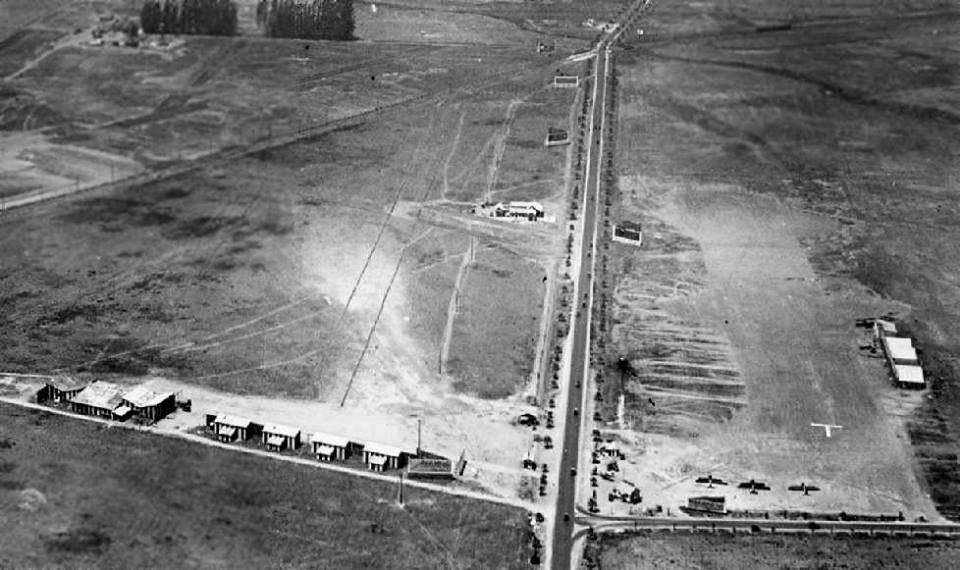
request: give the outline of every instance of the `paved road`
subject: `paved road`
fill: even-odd
[[[603,144],[602,137],[607,84],[606,77],[608,57],[605,44],[601,42],[597,50],[592,107],[589,122],[588,150],[584,184],[585,206],[582,210],[583,237],[581,241],[579,273],[576,291],[575,307],[579,313],[573,320],[573,337],[567,402],[562,443],[564,449],[560,463],[556,512],[552,545],[552,568],[565,570],[570,568],[572,551],[576,493],[576,478],[570,474],[578,466],[582,417],[577,411],[582,408],[583,395],[588,365],[590,337],[589,333],[592,296],[593,261],[597,230],[597,210],[601,157]],[[564,521],[564,514],[569,515],[569,521]],[[588,300],[584,304],[584,294]]]

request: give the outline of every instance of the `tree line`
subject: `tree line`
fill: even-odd
[[[292,38],[324,40],[353,40],[355,28],[353,0],[259,0],[256,12],[257,25],[267,37]],[[146,0],[141,9],[140,20],[144,33],[157,34],[234,35],[237,31],[237,4],[231,0]]]
[[[355,29],[353,0],[260,0],[257,7],[257,23],[268,37],[294,38],[324,40],[352,40]]]
[[[237,6],[232,0],[147,0],[141,9],[141,27],[145,33],[154,34],[235,35],[237,31]]]

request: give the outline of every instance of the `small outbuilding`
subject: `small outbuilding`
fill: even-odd
[[[544,217],[544,209],[541,203],[535,202],[514,201],[506,203],[500,202],[495,205],[493,211],[494,217],[525,218],[530,221],[534,221]]]
[[[383,472],[388,469],[397,469],[402,467],[407,453],[398,447],[379,443],[367,442],[363,448],[363,460],[371,470]]]
[[[264,424],[262,432],[262,441],[267,447],[271,451],[279,452],[285,449],[295,449],[300,446],[301,434],[299,428],[275,424]]]
[[[311,440],[313,448],[313,454],[321,461],[330,461],[334,460],[343,461],[349,456],[350,448],[350,443],[347,438],[323,433],[315,433],[311,435]]]
[[[223,414],[218,414],[214,420],[212,426],[217,437],[222,442],[245,441],[255,432],[253,422],[245,418]]]
[[[88,381],[79,379],[75,377],[66,375],[59,375],[50,378],[40,390],[37,394],[37,402],[44,402],[51,401],[55,403],[64,402],[68,402],[74,398],[78,393],[89,385]]]
[[[70,401],[71,410],[76,413],[93,416],[115,419],[123,419],[130,414],[131,410],[126,406],[122,405],[123,388],[116,384],[100,381],[95,381],[78,392]]]
[[[925,381],[921,367],[914,365],[898,365],[894,365],[894,372],[896,384],[899,388],[914,389],[923,389],[925,386]]]
[[[642,245],[642,239],[643,237],[641,224],[629,221],[625,221],[615,225],[612,236],[613,241],[635,245]]]
[[[176,398],[174,393],[170,392],[156,393],[142,386],[138,386],[123,394],[123,405],[130,407],[133,413],[151,421],[158,421],[176,410]]]

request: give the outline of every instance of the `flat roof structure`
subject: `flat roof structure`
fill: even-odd
[[[406,452],[401,448],[394,446],[372,442],[364,444],[364,452],[391,457],[401,457],[399,456]]]
[[[220,414],[215,418],[214,423],[237,428],[248,428],[252,423],[252,421],[245,418],[223,414]]]
[[[891,359],[899,361],[917,361],[917,355],[912,343],[911,339],[907,338],[886,336],[883,340],[888,355]]]
[[[895,365],[896,380],[900,383],[920,385],[921,386],[925,385],[922,368],[920,366],[912,365]]]
[[[113,383],[97,381],[91,384],[78,393],[74,398],[72,402],[79,405],[84,405],[96,408],[114,410],[122,403],[122,387]]]
[[[315,445],[320,444],[337,447],[348,447],[350,442],[347,437],[333,435],[324,433],[313,433],[311,436],[311,440]]]
[[[293,427],[276,424],[265,424],[263,427],[263,434],[275,434],[281,436],[295,438],[300,435],[300,429]]]
[[[79,379],[73,376],[65,375],[58,375],[52,377],[47,380],[46,384],[52,386],[58,390],[63,391],[71,391],[81,389],[89,384],[89,381]]]
[[[137,386],[132,389],[123,395],[123,399],[128,402],[134,407],[139,408],[144,408],[158,405],[174,395],[172,392],[158,393],[152,391],[142,386]]]

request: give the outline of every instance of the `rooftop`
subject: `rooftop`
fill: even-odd
[[[896,375],[898,382],[917,384],[925,384],[922,369],[920,366],[912,365],[895,365]]]
[[[78,393],[78,394],[73,400],[74,403],[104,409],[114,410],[121,404],[122,398],[123,388],[119,385],[107,382],[98,381],[92,383]]]
[[[156,393],[142,386],[137,386],[132,389],[123,395],[123,400],[130,403],[133,407],[140,408],[148,407],[157,405],[173,396],[173,392]]]
[[[320,444],[324,444],[339,447],[347,447],[349,444],[349,439],[345,437],[323,433],[313,433],[311,436],[311,440],[315,445]]]
[[[401,448],[390,445],[382,444],[374,442],[369,442],[364,445],[364,451],[366,452],[393,457],[397,457],[406,452]]]
[[[907,338],[886,336],[883,340],[886,345],[888,354],[893,360],[917,361],[917,355],[912,343],[911,339]]]
[[[300,433],[300,429],[293,427],[275,424],[265,424],[262,431],[266,434],[274,434],[287,437],[297,437]]]
[[[219,414],[215,419],[215,424],[218,424],[227,426],[245,428],[249,427],[252,422],[245,418],[223,414]]]
[[[50,378],[46,383],[62,391],[68,391],[85,388],[90,382],[86,380],[82,380],[72,376],[64,375],[58,375]]]

